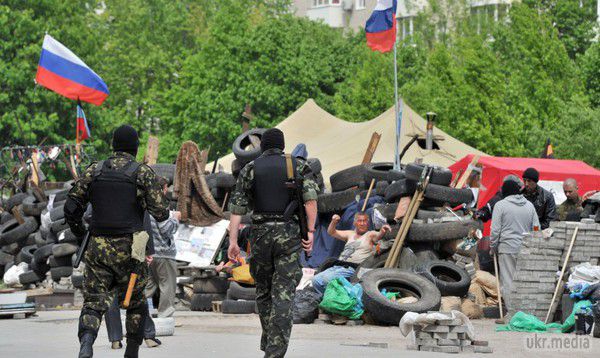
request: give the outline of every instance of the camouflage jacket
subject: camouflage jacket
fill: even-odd
[[[561,222],[567,220],[567,216],[571,213],[576,213],[580,214],[583,212],[582,201],[580,197],[576,200],[578,201],[574,202],[568,199],[563,202],[557,209],[558,217]]]
[[[155,173],[149,166],[142,164],[139,168],[137,174],[137,197],[144,209],[159,222],[163,222],[169,218],[168,201],[158,181]],[[67,206],[65,206],[65,217],[70,225],[81,223],[81,219],[89,201],[89,186],[92,181],[94,171],[98,163],[94,162],[88,167],[80,178],[75,183],[68,195],[68,199],[75,202],[77,208],[67,210]],[[115,152],[113,156],[108,159],[112,161],[112,165],[116,168],[123,167],[129,162],[136,159],[130,154],[122,152]]]
[[[253,210],[253,194],[252,190],[254,178],[254,162],[250,162],[241,170],[237,180],[236,187],[229,202],[229,210],[232,214],[241,215],[245,215]],[[303,179],[303,198],[304,202],[317,199],[317,194],[319,190],[318,184],[311,179]],[[296,158],[296,172],[304,178],[310,177],[311,169],[303,159]],[[281,218],[281,216],[273,215],[268,216],[262,215],[252,215],[253,221],[260,221],[271,218]],[[279,154],[283,154],[283,151],[276,149],[269,149],[262,154],[264,155]]]

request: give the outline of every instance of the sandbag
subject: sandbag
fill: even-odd
[[[468,292],[475,297],[475,303],[479,304],[480,305],[487,306],[487,299],[484,291],[478,283],[473,281],[470,286]]]
[[[479,284],[486,294],[494,298],[498,297],[496,282],[496,277],[490,273],[482,270],[477,270],[473,281]]]
[[[478,304],[467,298],[466,298],[462,300],[461,308],[461,312],[465,314],[469,319],[478,319],[483,317],[483,312],[482,307]]]
[[[459,311],[461,311],[461,300],[459,297],[451,296],[446,296],[441,298],[441,302],[440,309],[441,312],[450,312],[454,310]]]

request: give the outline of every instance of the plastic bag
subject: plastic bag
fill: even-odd
[[[588,300],[584,300],[575,303],[573,310],[569,317],[562,324],[558,323],[552,323],[546,324],[534,316],[520,311],[515,314],[507,325],[501,325],[496,327],[496,331],[507,331],[530,332],[542,333],[549,332],[569,332],[575,323],[575,312],[577,312],[581,309],[591,307],[591,302]]]
[[[359,319],[364,312],[364,310],[361,299],[362,295],[362,287],[358,284],[353,285],[346,279],[342,277],[333,280],[328,284],[324,294],[322,302],[320,303],[319,307],[328,312],[338,314],[353,319]]]
[[[306,289],[296,291],[293,307],[293,323],[313,323],[318,315],[318,309],[321,298],[321,294],[317,292],[311,287],[304,288]]]
[[[24,273],[28,270],[28,264],[24,262],[20,263],[21,264],[11,266],[4,274],[3,279],[5,285],[8,286],[13,286],[19,284],[20,284],[19,279],[19,275],[23,274]]]
[[[232,271],[232,276],[234,281],[241,283],[253,285],[255,284],[255,279],[251,276],[250,271],[250,265],[248,264],[243,264],[241,265],[233,268]]]

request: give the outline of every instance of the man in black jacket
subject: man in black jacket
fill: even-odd
[[[540,222],[541,230],[548,228],[551,221],[555,221],[558,219],[556,211],[556,207],[554,197],[552,193],[538,185],[539,177],[539,172],[533,168],[527,168],[524,172],[522,177],[524,182],[523,194],[527,200],[529,200],[534,206]]]

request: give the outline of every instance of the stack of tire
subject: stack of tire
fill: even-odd
[[[191,298],[190,307],[191,311],[212,311],[212,303],[216,301],[222,301],[226,298],[226,294],[229,287],[229,282],[226,277],[223,277],[212,271],[203,271],[199,277],[194,278],[193,285],[193,291],[194,293]]]
[[[227,314],[242,314],[259,313],[256,304],[256,286],[248,285],[232,281],[227,291],[226,298],[222,303],[222,313]]]
[[[14,195],[6,201],[3,208],[4,212],[0,221],[0,243],[2,247],[0,255],[0,265],[5,272],[12,264],[27,263],[29,270],[19,276],[20,283],[24,285],[37,283],[44,280],[49,271],[52,279],[57,282],[64,277],[69,277],[73,274],[72,261],[73,255],[77,252],[80,239],[73,234],[64,220],[64,204],[71,183],[66,183],[65,188],[44,191],[47,199],[52,198],[52,207],[48,209],[48,201],[39,202],[33,194],[19,193]],[[11,210],[18,205],[25,222],[20,224],[12,217]]]
[[[235,187],[236,183],[236,178],[231,174],[223,172],[213,173],[205,175],[206,180],[211,192],[211,194],[217,203],[218,205],[222,206],[224,201],[228,198]]]

